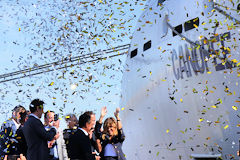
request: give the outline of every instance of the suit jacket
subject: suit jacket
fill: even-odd
[[[57,147],[59,160],[67,160],[68,158],[66,147],[65,140],[64,142],[63,135],[63,131],[61,130],[57,131],[59,132],[59,137],[56,141],[57,143]]]
[[[65,142],[66,146],[67,153],[68,157],[69,158],[71,159],[70,151],[71,153],[70,148],[71,148],[69,143],[70,137],[70,136],[74,135],[74,131],[75,132],[79,129],[64,129],[63,132],[63,138]]]
[[[86,160],[95,160],[95,155],[92,154],[91,145],[91,143],[89,137],[85,135],[83,131],[79,129],[75,132],[73,132],[73,133],[69,138],[69,154],[71,159]]]
[[[17,148],[17,153],[18,155],[23,154],[26,158],[27,154],[27,145],[26,140],[23,133],[23,126],[20,126],[18,130],[16,132],[16,139],[18,142],[16,146]]]
[[[48,131],[45,130],[44,126],[40,120],[30,115],[28,120],[27,121],[24,125],[23,131],[27,144],[28,148],[27,153],[27,159],[30,160],[47,160],[49,155],[48,142],[49,141],[51,141],[54,137],[56,133],[56,129],[52,128]]]
[[[8,119],[2,124],[0,132],[0,158],[7,154],[10,155],[16,154],[16,144],[15,135],[17,130],[17,126],[15,124],[12,119]]]

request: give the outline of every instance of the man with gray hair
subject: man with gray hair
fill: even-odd
[[[91,141],[89,136],[94,128],[96,122],[96,118],[94,113],[91,111],[85,111],[79,118],[79,128],[69,137],[70,155],[70,159],[73,160],[100,160],[100,157],[95,155],[92,151],[91,145]]]
[[[52,127],[49,126],[50,123],[53,123],[53,125],[57,130],[58,133],[53,140],[48,142],[49,145],[47,146],[50,148],[50,152],[48,160],[66,160],[68,159],[67,154],[66,145],[63,138],[63,132],[60,128],[60,122],[59,115],[57,114],[53,111],[47,111],[44,116],[45,124],[45,129],[48,130]]]
[[[17,151],[16,144],[17,140],[16,142],[15,135],[17,130],[20,126],[21,125],[19,121],[21,116],[20,117],[20,113],[24,112],[26,111],[24,107],[20,105],[19,105],[15,107],[14,108],[12,111],[12,117],[7,120],[1,125],[0,136],[1,137],[0,142],[0,158],[2,158],[6,155],[15,155]]]
[[[75,114],[68,114],[65,116],[65,120],[67,124],[67,129],[64,129],[63,132],[63,136],[66,146],[67,153],[69,158],[71,158],[70,155],[71,157],[70,152],[71,152],[70,149],[69,140],[71,135],[75,133],[73,132],[76,132],[77,131],[78,121]]]

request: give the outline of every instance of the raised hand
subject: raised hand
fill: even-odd
[[[120,108],[116,108],[116,112],[115,110],[114,114],[117,120],[117,127],[118,129],[122,129],[122,124],[119,116]]]
[[[103,108],[102,106],[101,112],[101,116],[104,117],[106,116],[107,112],[107,107],[105,105]]]
[[[116,112],[115,110],[114,115],[118,121],[119,117],[120,108],[116,108]]]
[[[105,105],[103,108],[102,106],[100,118],[99,121],[99,123],[102,124],[103,118],[106,116],[107,112],[107,107]]]

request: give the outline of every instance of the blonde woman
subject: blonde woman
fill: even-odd
[[[100,139],[102,147],[101,154],[100,152],[101,159],[106,160],[126,160],[126,159],[122,150],[122,144],[125,139],[125,136],[123,132],[122,125],[119,115],[120,108],[117,108],[115,114],[114,112],[115,117],[110,117],[105,120],[103,126],[103,130],[101,133],[102,122],[107,112],[107,108],[105,107],[103,107],[101,111],[101,115],[99,121],[98,120],[95,127],[96,131],[96,136]]]

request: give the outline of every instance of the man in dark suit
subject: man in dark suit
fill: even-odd
[[[69,146],[70,156],[71,160],[98,160],[100,157],[92,154],[90,138],[89,140],[89,134],[91,130],[92,128],[93,130],[96,120],[95,115],[93,112],[89,111],[87,111],[79,117],[79,127],[76,132],[72,133],[74,134],[69,137]]]
[[[38,99],[36,99],[31,102],[29,109],[30,108],[31,113],[26,123],[24,124],[23,131],[27,144],[28,148],[27,153],[27,159],[30,160],[47,160],[49,155],[48,142],[49,141],[53,140],[53,139],[56,134],[56,130],[54,127],[52,128],[48,131],[45,130],[44,126],[40,120],[41,117],[43,113],[43,106],[44,102]]]

